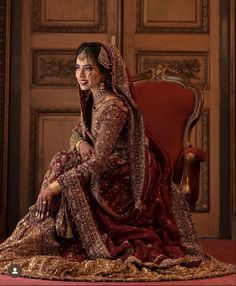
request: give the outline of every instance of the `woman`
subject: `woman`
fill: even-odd
[[[37,202],[29,209],[29,213],[19,222],[14,232],[0,247],[0,269],[4,274],[12,263],[16,263],[22,267],[22,275],[41,278],[83,280],[141,280],[147,281],[173,279],[190,279],[216,276],[235,272],[234,266],[219,262],[204,255],[201,248],[190,218],[188,207],[180,190],[172,182],[171,162],[167,152],[160,142],[145,133],[142,115],[131,96],[131,85],[126,67],[119,53],[113,46],[102,43],[84,43],[78,48],[76,60],[76,77],[78,82],[81,106],[81,123],[73,130],[70,142],[71,149],[55,155],[45,176]]]

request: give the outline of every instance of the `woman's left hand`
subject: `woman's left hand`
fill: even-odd
[[[50,208],[52,201],[53,195],[54,197],[57,193],[50,188],[48,187],[46,188],[40,192],[36,205],[37,205],[37,209],[36,216],[39,218],[44,218],[44,217],[49,215]]]

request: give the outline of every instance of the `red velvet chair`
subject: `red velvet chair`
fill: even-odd
[[[190,139],[190,134],[193,127],[199,119],[203,108],[203,94],[200,88],[195,86],[184,78],[169,71],[161,66],[158,67],[138,76],[134,79],[134,98],[144,115],[146,124],[153,137],[158,137],[164,144],[168,150],[172,159],[174,170],[174,182],[180,185],[188,200],[191,206],[195,204],[198,198],[199,188],[200,162],[206,160],[206,154],[202,149],[192,146]]]

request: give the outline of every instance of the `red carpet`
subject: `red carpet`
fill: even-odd
[[[100,286],[104,285],[107,286],[111,285],[122,286],[128,285],[129,286],[145,286],[168,285],[236,285],[236,273],[235,275],[231,275],[215,278],[184,281],[177,281],[149,282],[88,282],[77,282],[57,281],[41,280],[35,279],[17,278],[13,278],[7,275],[0,275],[0,285],[67,285],[90,286]],[[204,249],[206,253],[213,256],[218,259],[229,263],[236,264],[236,240],[214,240],[202,240],[202,244]]]

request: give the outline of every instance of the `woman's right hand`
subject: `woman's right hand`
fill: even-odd
[[[83,141],[79,144],[79,149],[82,159],[85,161],[89,160],[94,153],[94,149],[88,142],[84,141]]]

